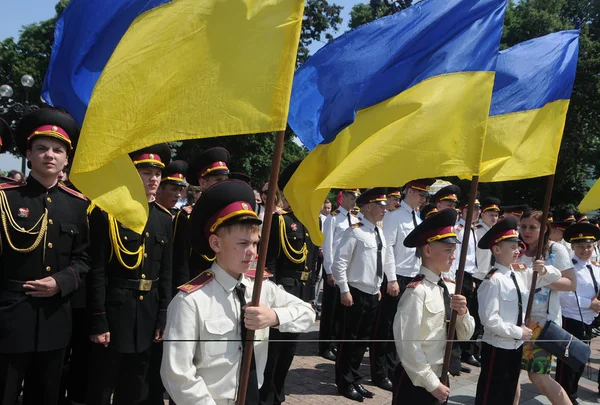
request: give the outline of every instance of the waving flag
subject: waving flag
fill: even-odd
[[[551,34],[522,43],[500,52],[497,63],[496,76],[484,148],[480,182],[491,182],[524,179],[549,175],[555,172],[570,99],[576,74],[579,44],[579,30],[570,30]]]
[[[289,124],[300,139],[311,151],[283,191],[297,216],[308,228],[314,241],[320,245],[323,239],[318,227],[318,211],[330,188],[392,186],[418,178],[451,175],[458,173],[479,173],[482,151],[494,80],[495,62],[499,48],[506,0],[426,0],[404,11],[362,26],[340,37],[320,50],[299,69],[294,80],[290,110]]]
[[[73,0],[58,20],[50,66],[44,83],[43,97],[50,105],[67,109],[83,126],[70,178],[82,192],[128,227],[142,233],[147,217],[147,204],[142,183],[126,153],[154,144],[178,140],[284,130],[286,126],[290,95],[305,0],[105,0],[99,1]]]
[[[578,210],[583,213],[588,212],[595,210],[600,209],[600,181],[596,181],[595,183],[585,196],[579,205]]]

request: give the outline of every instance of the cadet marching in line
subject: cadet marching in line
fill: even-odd
[[[448,185],[430,194],[435,179],[416,179],[399,188],[343,189],[338,207],[326,200],[319,219],[326,240],[321,248],[313,245],[308,232],[282,194],[282,206],[273,214],[260,307],[247,307],[255,283],[250,268],[255,264],[261,221],[248,175],[230,172],[231,156],[225,148],[210,148],[187,162],[171,160],[171,149],[164,143],[129,154],[147,191],[149,218],[142,236],[132,232],[73,188],[59,181],[76,148],[79,129],[68,113],[44,108],[22,118],[14,132],[0,119],[0,153],[10,149],[12,141],[28,160],[32,172],[24,181],[0,178],[0,261],[4,262],[0,286],[0,403],[15,405],[20,395],[24,404],[163,404],[166,392],[175,404],[231,404],[236,400],[246,331],[257,330],[246,404],[276,405],[286,402],[286,380],[300,338],[314,323],[319,291],[314,291],[322,269],[323,284],[318,355],[335,363],[335,375],[330,376],[340,395],[361,403],[376,395],[365,386],[359,368],[368,347],[371,382],[390,393],[394,404],[432,404],[447,401],[452,392],[441,372],[451,310],[459,313],[455,338],[464,342],[456,345],[449,372],[454,376],[481,365],[476,404],[517,404],[519,369],[525,369],[536,386],[553,388],[568,403],[575,403],[581,373],[559,361],[555,382],[548,377],[552,356],[528,342],[536,325],[525,325],[523,315],[533,271],[538,272],[535,320],[543,324],[542,309],[579,339],[589,340],[600,309],[598,297],[600,229],[581,214],[577,220],[573,212],[554,212],[547,235],[539,236],[540,213],[522,205],[504,205],[491,195],[477,202],[468,244],[461,245],[467,207],[457,185]],[[461,295],[454,295],[459,250],[468,249]],[[195,204],[179,205],[187,185],[201,186],[202,195]],[[532,250],[541,236],[547,238],[545,261],[532,261]],[[300,162],[296,161],[283,170],[278,186],[281,193]],[[531,365],[537,360],[545,363],[542,373]],[[473,340],[483,338],[481,351]]]

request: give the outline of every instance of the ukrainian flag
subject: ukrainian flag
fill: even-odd
[[[482,167],[479,182],[491,182],[516,180],[550,175],[555,173],[558,156],[577,67],[579,43],[579,30],[570,30],[551,34],[522,43],[501,52],[497,60],[496,75],[487,133],[484,146]]]
[[[283,191],[298,217],[308,228],[314,242],[321,245],[323,238],[318,226],[319,208],[331,188],[389,186],[401,184],[416,178],[452,175],[459,173],[479,173],[482,152],[494,81],[495,61],[499,50],[506,0],[426,0],[404,11],[362,26],[340,37],[320,50],[297,71],[293,85],[289,124],[300,139],[311,151]]]
[[[600,181],[596,181],[595,183],[585,196],[579,205],[578,210],[583,213],[592,211],[596,210],[600,208]]]
[[[44,82],[43,97],[49,104],[68,110],[83,127],[70,176],[75,185],[98,205],[131,229],[141,233],[146,221],[148,207],[142,183],[127,153],[158,143],[226,135],[271,132],[285,129],[305,0],[73,0],[58,20],[50,65]]]

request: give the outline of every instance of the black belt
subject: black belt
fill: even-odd
[[[153,289],[157,288],[157,284],[158,278],[154,280],[142,279],[137,280],[120,278],[109,278],[108,283],[109,287],[114,287],[130,289],[140,291],[149,291]]]
[[[286,278],[290,278],[295,279],[301,281],[308,281],[309,277],[310,277],[310,273],[308,270],[302,271],[279,270],[278,270],[276,272],[276,278],[279,279]]]
[[[5,280],[2,286],[2,290],[19,293],[24,293],[27,291],[23,286],[26,282],[27,281],[13,280]]]

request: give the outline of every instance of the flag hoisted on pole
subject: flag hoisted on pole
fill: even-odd
[[[521,43],[500,53],[497,60],[496,75],[485,141],[479,182],[491,182],[517,180],[551,175],[555,172],[570,99],[577,69],[579,42],[579,30],[569,30],[551,34]]]
[[[494,79],[495,61],[498,53],[506,4],[506,0],[428,0],[396,14],[373,21],[343,35],[321,49],[299,69],[294,80],[290,110],[289,124],[300,139],[311,151],[283,191],[299,220],[307,226],[313,242],[321,245],[323,236],[317,224],[319,208],[331,188],[393,186],[417,178],[479,172]]]
[[[578,206],[578,210],[583,213],[599,209],[600,207],[600,181],[596,181],[592,187],[585,196]]]
[[[108,0],[96,2],[73,0],[58,20],[50,66],[44,84],[43,97],[49,104],[69,111],[83,127],[71,174],[73,183],[95,203],[126,226],[139,233],[144,230],[148,207],[142,183],[127,153],[152,145],[171,141],[229,135],[280,131],[285,129],[305,0],[272,0],[268,1],[236,0]]]

